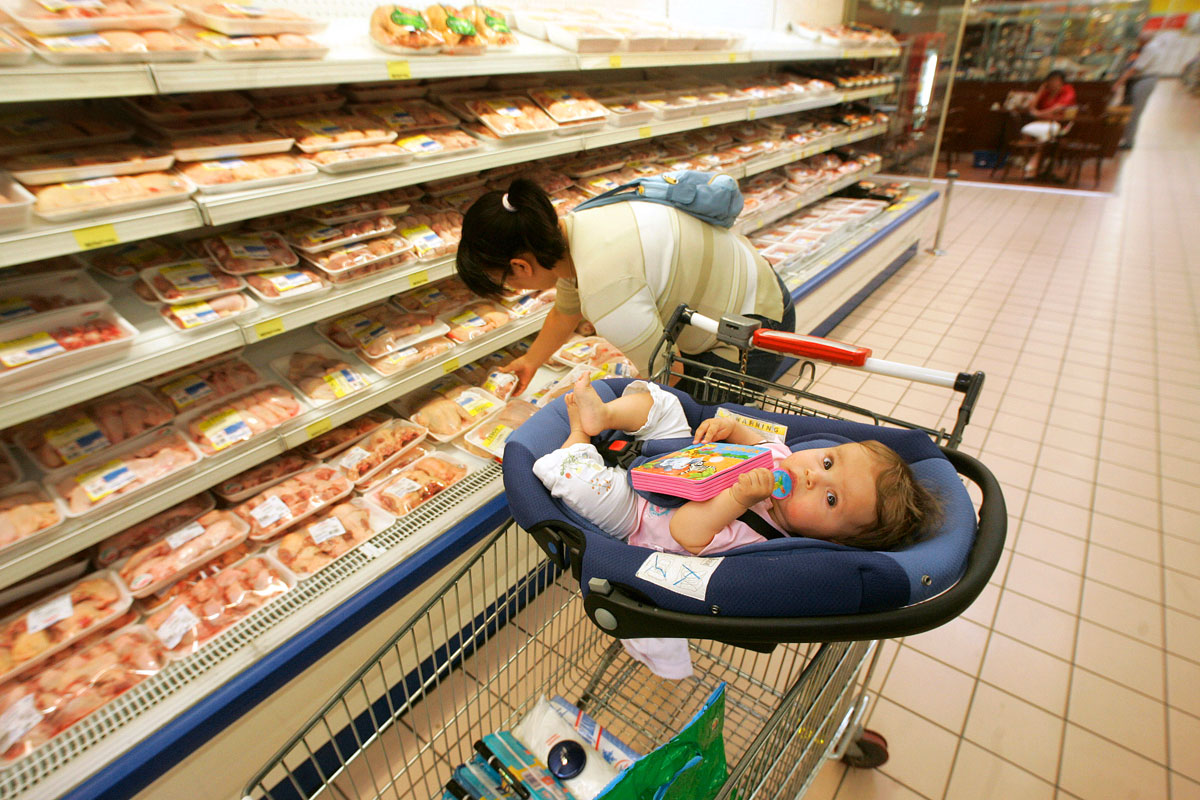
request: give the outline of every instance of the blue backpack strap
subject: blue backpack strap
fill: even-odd
[[[736,180],[727,175],[688,170],[682,170],[655,177],[640,178],[612,189],[575,207],[576,212],[624,201],[637,200],[671,206],[711,224],[730,229],[745,204]]]

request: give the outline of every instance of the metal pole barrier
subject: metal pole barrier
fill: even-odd
[[[959,174],[956,170],[949,170],[946,175],[947,181],[934,242],[932,247],[926,249],[926,252],[938,256],[945,254],[946,251],[940,248],[940,243],[950,203],[953,185]]]

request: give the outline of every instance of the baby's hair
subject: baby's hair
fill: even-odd
[[[911,468],[894,450],[875,440],[867,440],[860,443],[872,456],[879,470],[876,480],[876,519],[875,524],[851,536],[838,539],[841,543],[866,549],[887,550],[915,541],[923,531],[934,525],[941,515],[941,505],[937,497],[917,481]]]

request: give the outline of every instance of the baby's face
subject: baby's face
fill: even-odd
[[[860,444],[854,443],[831,448],[810,449],[794,452],[777,466],[790,474],[793,486],[792,493],[784,499],[771,498],[771,513],[777,523],[790,532],[813,538],[835,541],[858,532],[875,523],[876,514],[876,481],[878,468],[872,454]]]

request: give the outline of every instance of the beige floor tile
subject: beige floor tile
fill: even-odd
[[[1200,616],[1200,579],[1180,572],[1172,571],[1167,571],[1165,581],[1165,601],[1167,606],[1194,615]]]
[[[1120,519],[1097,513],[1092,515],[1090,539],[1094,543],[1132,556],[1149,559],[1157,558],[1160,537],[1157,530]]]
[[[1143,641],[1154,646],[1162,646],[1162,605],[1092,580],[1085,580],[1080,615],[1084,618]]]
[[[968,741],[963,741],[960,745],[944,800],[1012,800],[1017,797],[1023,800],[1051,800],[1054,796],[1054,785]]]
[[[972,676],[978,673],[988,637],[988,628],[964,616],[955,619],[936,629],[922,633],[905,637],[904,642],[905,646],[921,652]]]
[[[920,800],[927,797],[912,790],[879,770],[852,770],[848,770],[836,796],[837,800]]]
[[[1039,525],[1070,535],[1082,538],[1087,536],[1089,516],[1088,509],[1059,501],[1036,491],[1030,494],[1024,513],[1024,518]]]
[[[1186,510],[1171,506],[1162,506],[1162,532],[1200,543],[1200,512],[1193,510]]]
[[[834,800],[844,776],[848,769],[842,762],[827,761],[821,768],[804,795],[805,800]]]
[[[1062,774],[1060,780],[1061,787],[1079,797],[1088,800],[1160,800],[1167,796],[1167,772],[1164,767],[1074,725],[1068,724],[1063,746]]]
[[[1097,471],[1096,478],[1097,482],[1105,486],[1136,494],[1153,499],[1158,499],[1159,488],[1157,472],[1137,469],[1107,461],[1102,461]]]
[[[1158,563],[1158,552],[1146,552],[1145,555],[1153,560],[1127,555],[1097,544],[1089,548],[1086,569],[1087,578],[1102,582],[1155,602],[1161,602],[1163,595],[1162,570]]]
[[[986,464],[991,453],[997,455],[1027,464],[1035,464],[1038,460],[1039,444],[1030,440],[998,431],[992,431],[988,434],[982,456]]]
[[[1093,446],[1092,455],[1085,455],[1055,446],[1051,446],[1049,442],[1051,431],[1048,431],[1037,460],[1038,466],[1061,473],[1090,480],[1095,470],[1097,462],[1094,456],[1095,439],[1092,440]],[[1075,438],[1075,434],[1067,434],[1071,438]]]
[[[879,699],[871,713],[868,727],[883,733],[889,744],[889,761],[877,771],[924,797],[941,797],[948,780],[958,736],[886,699]],[[845,793],[854,790],[855,782],[870,773],[861,771],[856,774],[848,773],[838,798],[860,797],[864,795]]]
[[[1158,469],[1156,448],[1147,445],[1147,438],[1145,430],[1132,425],[1124,425],[1115,421],[1106,421],[1100,444],[1100,460],[1111,462],[1125,467],[1153,472]]]
[[[1200,487],[1192,483],[1176,480],[1172,477],[1168,477],[1169,473],[1164,473],[1162,479],[1162,498],[1164,503],[1186,509],[1193,509],[1200,508]]]
[[[1167,752],[1165,737],[1165,706],[1159,701],[1146,697],[1110,680],[1076,668],[1072,678],[1067,720],[1159,763],[1165,764]]]
[[[1022,698],[1050,712],[1061,716],[1065,711],[1071,670],[1069,662],[1043,652],[1002,634],[994,633],[990,638],[980,674],[980,679],[1009,693]]]
[[[878,693],[886,680],[896,656],[900,649],[900,641],[892,639],[883,641],[879,644],[880,650],[878,660],[873,673],[868,684],[869,691]]]
[[[1060,501],[1086,508],[1091,507],[1094,488],[1094,483],[1090,473],[1086,473],[1081,477],[1075,477],[1039,466],[1034,472],[1032,483],[1035,491],[1051,496]]]
[[[1175,709],[1169,709],[1168,714],[1169,733],[1171,742],[1169,767],[1173,770],[1192,780],[1200,781],[1200,728],[1200,718],[1191,715]]]
[[[986,684],[980,684],[974,696],[964,733],[965,738],[1048,781],[1055,780],[1059,756],[1063,722],[1061,717],[1045,711],[1021,699]]]
[[[1175,772],[1171,772],[1169,778],[1169,782],[1172,800],[1200,800],[1200,782],[1193,781]]]
[[[1175,536],[1166,535],[1162,537],[1163,561],[1168,570],[1173,570],[1195,577],[1200,577],[1200,543],[1186,540]]]
[[[1051,606],[1072,613],[1077,613],[1082,579],[1078,574],[1020,554],[1012,556],[1004,588],[1015,591]]]
[[[1139,524],[1153,526],[1158,525],[1158,504],[1155,499],[1102,486],[1097,486],[1093,506],[1097,512],[1102,513]]]
[[[1171,652],[1200,663],[1200,617],[1185,614],[1168,607],[1165,612],[1166,642],[1166,649]]]
[[[1163,700],[1163,652],[1161,648],[1154,647],[1087,620],[1081,620],[1075,654],[1076,665],[1156,699]]]
[[[999,586],[994,584],[986,585],[976,599],[963,613],[963,618],[984,626],[991,626],[995,618],[1001,591]]]
[[[1166,665],[1167,700],[1169,706],[1200,718],[1200,664],[1175,656],[1168,653]],[[1194,741],[1190,744],[1200,744],[1200,741]]]
[[[1028,521],[1022,521],[1014,550],[1019,554],[1051,564],[1069,572],[1082,574],[1087,543],[1082,539],[1052,530]]]
[[[1042,455],[1051,454],[1075,454],[1094,459],[1098,453],[1100,439],[1098,435],[1081,433],[1069,429],[1053,427],[1048,427],[1042,439]]]
[[[961,730],[975,682],[974,678],[908,647],[901,647],[892,666],[882,690],[883,697],[943,727],[956,732]]]
[[[1069,659],[1072,653],[1078,617],[1011,591],[1003,591],[994,623],[995,630],[1061,658]]]

